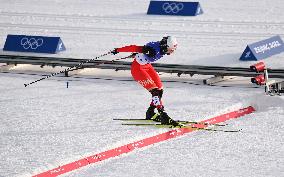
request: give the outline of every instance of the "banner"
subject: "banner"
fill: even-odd
[[[240,60],[261,60],[280,53],[284,51],[284,45],[282,39],[281,40],[280,36],[274,36],[274,37],[251,44],[247,45],[247,46],[240,58]]]
[[[62,51],[66,50],[66,49],[60,37],[54,37],[36,36],[16,35],[8,35],[3,49],[5,51],[27,52],[45,53],[49,53],[53,54]]]
[[[203,11],[201,7],[199,2],[188,2],[170,1],[150,1],[147,14],[160,15],[168,15],[187,16],[195,16],[199,15],[203,13]]]

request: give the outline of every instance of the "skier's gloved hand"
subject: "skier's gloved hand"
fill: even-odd
[[[110,52],[114,55],[115,55],[119,53],[117,50],[117,48],[116,48]]]

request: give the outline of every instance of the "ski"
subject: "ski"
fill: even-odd
[[[162,124],[159,122],[153,122],[151,123],[122,123],[122,125],[137,126],[152,126],[160,128],[203,128],[208,125],[203,124],[189,123],[188,122],[184,123],[179,122],[179,125],[178,126],[174,126],[170,124]]]
[[[190,128],[196,130],[215,131],[213,132],[240,132],[241,130],[242,129],[234,130],[228,130],[216,129],[203,127],[201,127],[206,125],[202,124],[202,126],[199,125],[201,124],[182,124],[178,126],[168,125],[163,124],[159,123],[124,123],[121,125],[136,126],[150,126],[158,128]]]
[[[155,123],[161,122],[156,120],[150,119],[114,119],[112,120],[117,120],[127,122],[141,122],[139,123],[145,122],[143,123],[148,123],[155,122],[153,123],[157,122]],[[181,123],[187,124],[188,123],[195,123],[193,122],[181,120],[176,120],[176,122]]]
[[[187,126],[180,124],[182,125],[177,126],[169,125],[158,123],[122,123],[122,125],[135,126],[150,126],[158,128],[182,128]]]
[[[145,119],[112,119],[115,120],[121,121],[132,122],[140,122],[136,124],[138,124],[138,127],[140,123],[140,125],[144,125],[148,123],[150,124],[150,123],[154,122],[158,123],[160,121],[156,121],[152,119],[149,120]],[[174,120],[177,122],[183,124],[199,124],[209,126],[207,125],[221,126],[225,126],[229,124],[211,124],[204,122],[191,121],[179,120]],[[128,125],[124,123],[123,123],[123,125]]]

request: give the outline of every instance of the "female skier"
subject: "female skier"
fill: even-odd
[[[151,64],[152,63],[160,59],[165,55],[170,55],[176,50],[177,46],[177,41],[175,37],[169,36],[165,36],[167,37],[163,37],[161,41],[154,42],[150,42],[143,46],[132,45],[119,48],[115,48],[111,53],[115,55],[120,52],[130,52],[137,53],[134,55],[134,59],[131,66],[131,73],[134,79],[152,94],[152,99],[149,107],[146,112],[146,119],[152,119],[156,121],[160,121],[162,125],[163,124],[178,126],[179,124],[168,116],[164,109],[164,107],[161,99],[163,94],[163,85],[159,76]],[[158,109],[159,115],[154,113],[156,108]]]

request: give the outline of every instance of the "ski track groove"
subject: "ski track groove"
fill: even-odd
[[[149,36],[151,36],[155,35],[160,36],[161,32],[160,30],[138,29],[110,29],[94,27],[76,27],[54,26],[36,25],[32,25],[20,24],[16,24],[0,23],[1,28],[5,27],[7,28],[11,27],[19,29],[31,29],[31,28],[43,30],[53,30],[57,32],[65,34],[66,32],[70,34],[77,34],[83,32],[88,32],[84,34],[97,35],[106,34],[111,33],[127,35],[136,34],[153,34]],[[167,33],[171,35],[188,36],[217,36],[222,37],[226,36],[227,37],[234,37],[238,38],[243,37],[247,38],[248,37],[269,37],[275,34],[271,33],[244,33],[238,32],[240,33],[224,32],[204,32],[184,31],[180,31],[168,30]],[[284,33],[280,34],[278,35],[284,35]]]
[[[115,22],[119,21],[123,22],[124,21],[136,21],[138,20],[144,22],[155,22],[164,23],[160,21],[165,18],[162,17],[145,19],[145,16],[138,18],[140,17],[120,17],[122,16],[114,17],[110,17],[106,16],[102,17],[98,16],[87,16],[75,14],[66,15],[58,14],[53,14],[33,13],[28,13],[8,12],[1,12],[0,15],[2,16],[4,15],[9,17],[14,16],[20,16],[25,17],[29,16],[36,17],[41,17],[59,19],[59,18],[66,19],[77,19],[100,20],[104,20],[115,21]],[[216,21],[218,20],[212,21],[207,20],[201,21],[195,21],[191,19],[190,18],[190,23],[193,24],[208,24],[235,25],[249,25],[249,26],[253,25],[257,25],[266,26],[275,25],[284,26],[284,22],[275,22],[265,21],[261,22],[237,21]],[[185,19],[182,20],[173,18],[172,20],[168,18],[166,23],[175,23],[179,24],[182,22],[189,22],[189,20]]]
[[[5,12],[0,12],[0,16],[6,16],[10,18],[15,17],[31,18],[40,17],[46,19],[42,21],[50,20],[52,21],[73,20],[71,19],[81,20],[85,19],[90,20],[102,20],[98,23],[104,23],[111,24],[115,22],[126,23],[133,21],[137,22],[137,19],[145,23],[147,22],[152,23],[157,22],[157,25],[179,24],[179,26],[184,25],[180,23],[190,22],[189,26],[190,25],[215,25],[218,27],[215,29],[224,29],[220,26],[226,25],[232,28],[232,26],[237,25],[244,27],[256,28],[254,25],[258,25],[258,27],[265,27],[274,25],[284,28],[284,23],[280,22],[247,22],[225,21],[200,21],[188,20],[167,19],[167,23],[162,21],[163,17],[145,19],[145,16],[137,17],[105,17],[93,16],[71,15],[46,14],[40,13],[27,13]],[[154,36],[152,35],[159,36],[161,32],[160,30],[146,29],[139,29],[136,27],[129,29],[129,27],[119,29],[115,29],[109,26],[107,27],[86,27],[70,26],[50,25],[32,24],[15,24],[11,23],[0,23],[2,28],[32,29],[47,30],[51,30],[59,33],[63,33],[76,34],[84,32],[84,34],[94,35],[111,34],[115,33],[120,35],[143,34],[143,36]],[[208,36],[217,38],[224,37],[240,38],[240,37],[251,37],[255,38],[262,37],[269,37],[278,32],[272,32],[258,33],[240,32],[209,31],[195,31],[200,28],[197,28],[192,31],[176,30],[168,30],[167,33],[171,35],[188,36],[201,36],[206,39],[208,38]],[[279,34],[277,35],[284,35],[283,33]],[[244,30],[247,31],[253,31],[251,30]]]

